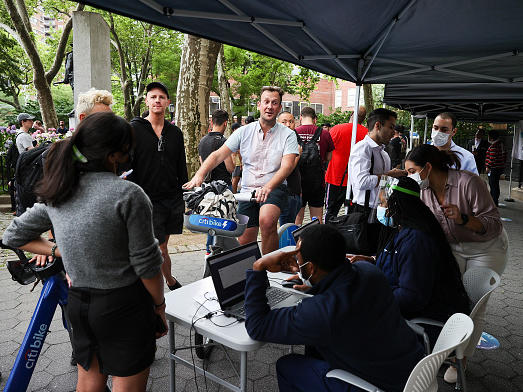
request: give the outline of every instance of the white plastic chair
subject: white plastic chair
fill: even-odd
[[[473,320],[474,326],[474,330],[471,336],[470,341],[464,352],[464,357],[470,357],[473,353],[480,338],[482,333],[485,320],[486,307],[488,300],[494,289],[498,287],[500,283],[500,277],[496,272],[488,268],[482,267],[476,267],[467,270],[463,276],[463,283],[472,306],[472,309],[469,316]],[[465,383],[465,373],[461,358],[457,358],[457,364],[458,377],[456,385],[457,390],[466,390]],[[426,324],[439,326],[443,326],[442,322],[423,318],[417,318],[409,321],[410,325],[415,324]],[[421,334],[424,339],[426,353],[430,352],[427,334],[423,331]],[[414,330],[419,334],[419,330]]]
[[[469,316],[457,312],[448,319],[439,335],[433,351],[431,354],[425,357],[415,366],[410,375],[404,388],[404,392],[435,392],[438,388],[436,377],[440,366],[452,351],[456,351],[456,356],[463,359],[463,352],[469,341],[474,328],[473,322]],[[328,377],[336,378],[370,392],[383,392],[382,390],[370,383],[344,370],[336,369],[325,374]]]

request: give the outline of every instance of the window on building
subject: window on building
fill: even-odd
[[[342,91],[341,89],[337,89],[335,92],[335,108],[341,108],[342,106]]]
[[[294,114],[292,108],[293,110],[293,102],[291,101],[282,101],[282,112],[285,111],[287,111]]]
[[[303,108],[308,106],[313,108],[315,110],[316,114],[323,114],[323,104],[301,102],[300,105],[299,109],[300,113],[297,115],[300,115]]]

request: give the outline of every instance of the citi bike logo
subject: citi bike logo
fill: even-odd
[[[232,231],[236,229],[236,225],[235,222],[228,220],[217,218],[208,217],[202,216],[190,216],[193,218],[191,223],[200,226],[214,228],[224,230]]]
[[[38,331],[31,336],[31,343],[28,350],[26,352],[24,357],[26,361],[25,366],[28,369],[32,369],[35,365],[37,359],[47,333],[48,327],[46,324],[41,324]]]

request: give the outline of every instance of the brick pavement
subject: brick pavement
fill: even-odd
[[[517,202],[500,209],[501,215],[514,220],[505,224],[511,243],[509,264],[503,276],[500,288],[494,292],[489,304],[485,330],[497,337],[502,346],[497,350],[488,351],[478,350],[469,362],[467,371],[469,391],[476,392],[490,391],[495,392],[523,391],[523,294],[521,288],[523,277],[523,203]],[[41,286],[31,293],[29,286],[22,286],[11,280],[4,263],[9,255],[4,250],[0,254],[0,332],[0,367],[3,377],[0,388],[4,386],[38,298]],[[62,327],[60,312],[57,310],[28,391],[74,391],[76,381],[76,369],[69,365],[71,349],[67,334]],[[193,237],[185,235],[181,237],[174,236],[169,245],[173,260],[173,272],[184,285],[199,279],[202,273],[204,252],[196,249],[203,249],[204,236]],[[289,351],[288,347],[269,344],[248,356],[249,381],[248,386],[249,391],[277,391],[274,363],[279,357]],[[169,367],[167,358],[168,340],[164,337],[158,341],[158,348],[148,384],[147,391],[167,391],[169,384]],[[222,350],[214,349],[207,369],[234,382],[235,377]],[[177,370],[177,391],[196,391],[193,371],[178,365]],[[176,328],[176,338],[178,344],[190,344],[189,331],[184,328]],[[452,391],[452,387],[444,383],[441,378],[444,371],[440,371],[439,383],[441,391]],[[4,228],[12,218],[3,213],[0,217],[0,230]],[[225,390],[208,380],[207,391]],[[240,355],[226,350],[237,367]],[[199,390],[206,390],[203,377],[197,376]],[[502,196],[506,196],[507,184],[502,182]],[[181,353],[187,360],[192,361],[189,351]]]

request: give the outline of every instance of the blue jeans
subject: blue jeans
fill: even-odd
[[[294,223],[297,215],[301,208],[301,199],[300,195],[288,195],[288,201],[287,208],[281,211],[279,219],[279,224],[281,226],[287,223]]]
[[[298,354],[289,354],[278,359],[276,365],[278,384],[280,392],[306,392],[310,391],[321,392],[358,392],[362,391],[361,389],[334,378],[329,378],[325,377],[326,373],[330,371],[331,367],[326,361]]]

